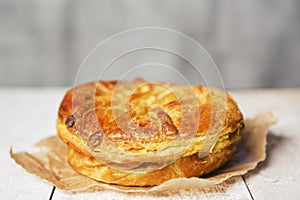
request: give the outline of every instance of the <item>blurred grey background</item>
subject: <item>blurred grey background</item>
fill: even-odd
[[[76,73],[81,63],[90,50],[101,41],[114,34],[132,28],[149,26],[162,27],[177,30],[186,34],[193,38],[205,47],[218,66],[224,81],[226,88],[286,87],[300,87],[300,0],[243,0],[235,1],[225,0],[185,1],[173,0],[157,1],[101,0],[97,1],[69,0],[26,0],[0,0],[0,86],[72,86]],[[183,62],[179,71],[184,72],[187,68]],[[182,44],[176,45],[179,49]]]

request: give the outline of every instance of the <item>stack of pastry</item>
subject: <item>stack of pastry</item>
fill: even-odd
[[[147,82],[139,79],[133,82],[121,81],[99,81],[80,85],[68,91],[62,101],[59,110],[57,124],[58,135],[67,146],[67,162],[78,172],[91,178],[102,182],[130,186],[154,186],[174,178],[183,177],[197,177],[207,174],[225,164],[230,159],[236,148],[236,142],[240,139],[244,125],[243,117],[236,103],[230,95],[219,89],[193,85],[188,86],[165,83]]]

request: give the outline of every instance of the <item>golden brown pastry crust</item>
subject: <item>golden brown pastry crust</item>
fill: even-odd
[[[220,90],[201,86],[193,86],[188,90],[196,96],[197,105],[197,112],[199,116],[197,127],[194,127],[195,120],[183,120],[180,104],[181,100],[172,92],[167,89],[171,87],[183,92],[187,87],[170,84],[154,84],[139,80],[132,83],[128,82],[104,81],[88,83],[77,87],[67,92],[59,108],[57,124],[58,135],[69,147],[67,158],[70,165],[79,172],[97,180],[109,183],[132,186],[148,186],[157,185],[172,178],[183,177],[201,176],[219,167],[227,161],[235,150],[235,141],[240,138],[240,131],[243,126],[243,117],[232,97]],[[186,127],[193,127],[195,130],[191,144],[175,162],[161,169],[149,172],[141,173],[127,172],[112,168],[102,163],[91,155],[91,150],[87,147],[101,145],[106,146],[106,140],[115,147],[109,151],[111,157],[117,156],[119,150],[142,155],[149,160],[155,162],[155,157],[147,157],[147,152],[154,152],[164,149],[179,137],[180,124],[184,122]],[[128,116],[135,121],[138,126],[134,133],[125,127],[119,128],[126,119],[121,115],[117,120],[112,110],[115,101],[124,101],[128,96]],[[219,138],[214,147],[213,151],[202,158],[198,158],[198,153],[207,141],[203,139],[209,129],[221,123]],[[146,116],[150,112],[154,113],[157,124],[153,124]],[[215,101],[211,98],[213,95],[223,97],[224,102]],[[219,104],[224,110],[224,118],[219,114],[212,116],[219,111]],[[182,141],[173,144],[175,148],[180,145]],[[116,89],[119,97],[114,99]],[[158,129],[148,127],[154,127],[159,124]]]
[[[153,186],[158,185],[164,182],[174,178],[185,177],[198,177],[202,175],[207,174],[212,171],[218,168],[228,161],[231,156],[234,152],[236,148],[235,144],[230,145],[232,146],[227,147],[221,151],[215,153],[211,153],[204,157],[200,159],[196,154],[186,157],[182,157],[177,160],[171,164],[159,170],[149,172],[145,173],[128,173],[114,169],[110,167],[103,164],[93,157],[91,156],[86,156],[77,152],[72,149],[68,149],[67,160],[68,162],[74,169],[82,174],[94,179],[100,181],[108,183],[129,186]]]

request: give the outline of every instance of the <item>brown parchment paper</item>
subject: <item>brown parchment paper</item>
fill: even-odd
[[[15,161],[17,163],[30,173],[34,174],[50,182],[58,188],[64,190],[75,193],[99,191],[104,190],[114,190],[126,192],[151,192],[175,191],[185,189],[197,188],[198,189],[209,187],[223,182],[231,177],[244,174],[250,170],[255,168],[259,162],[264,160],[266,156],[265,150],[266,146],[266,138],[270,125],[277,123],[277,117],[272,113],[264,113],[245,121],[245,130],[242,139],[239,141],[237,149],[233,156],[227,164],[209,175],[202,178],[181,178],[173,179],[155,187],[128,187],[109,184],[96,181],[79,174],[68,165],[65,158],[66,152],[65,144],[56,136],[46,138],[37,143],[30,151],[14,153],[11,148],[10,155]]]

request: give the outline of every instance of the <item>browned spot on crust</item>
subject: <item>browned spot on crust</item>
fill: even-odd
[[[71,116],[68,116],[66,122],[65,123],[68,127],[72,127],[75,123],[75,117],[73,115],[69,115]]]

